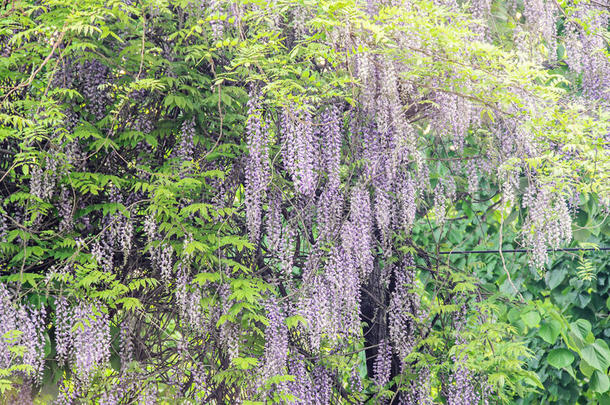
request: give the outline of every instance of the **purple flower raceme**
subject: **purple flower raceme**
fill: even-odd
[[[74,66],[71,59],[65,58],[58,62],[58,69],[53,73],[53,77],[51,83],[51,87],[56,88],[72,88],[74,77]]]
[[[335,340],[341,337],[357,336],[360,329],[359,309],[360,293],[360,281],[357,268],[350,256],[341,246],[331,248],[330,256],[325,268],[325,283],[328,287],[329,313],[329,318],[328,333],[331,339]]]
[[[42,158],[42,163],[34,167],[31,172],[30,183],[30,194],[31,194],[43,200],[47,200],[51,198],[54,192],[57,176],[57,169],[58,163],[56,158],[50,155],[48,155]]]
[[[352,191],[350,210],[350,220],[345,223],[342,232],[342,240],[344,248],[353,256],[360,273],[361,280],[365,280],[372,271],[373,267],[373,257],[372,253],[373,243],[373,216],[371,210],[369,192],[362,186],[360,185],[355,187]]]
[[[430,385],[430,371],[426,367],[418,371],[417,376],[414,380],[410,381],[405,390],[400,393],[398,405],[432,405],[433,401],[430,395],[431,388]]]
[[[567,203],[561,196],[542,186],[537,186],[533,184],[528,187],[523,198],[523,205],[528,211],[524,228],[524,238],[528,247],[532,248],[530,262],[534,267],[539,268],[543,267],[548,260],[548,248],[558,249],[562,244],[569,242],[572,238],[572,233],[570,213]]]
[[[344,199],[343,194],[338,188],[329,183],[323,191],[317,203],[318,223],[320,231],[320,240],[329,240],[335,238],[337,231],[340,227],[342,218],[342,212]]]
[[[472,105],[466,98],[447,92],[440,91],[436,97],[436,102],[438,106],[438,115],[435,122],[439,134],[451,134],[453,141],[453,146],[457,151],[462,152],[465,144],[465,139],[471,120],[471,115]]]
[[[32,390],[33,386],[32,382],[26,379],[22,383],[18,385],[15,389],[18,393],[13,398],[9,398],[7,402],[3,402],[9,405],[34,405],[33,398],[33,394]]]
[[[4,213],[0,212],[0,243],[5,243],[7,239],[8,230],[8,226],[7,221],[5,218]]]
[[[282,213],[281,209],[282,201],[282,195],[279,190],[275,190],[270,193],[266,224],[266,230],[268,245],[271,251],[278,252],[282,241],[281,237],[282,235]]]
[[[115,251],[123,250],[123,260],[126,264],[131,246],[133,234],[133,224],[121,211],[117,211],[111,215],[104,216],[102,220],[103,231],[96,237],[91,250],[93,256],[104,271],[110,273],[114,270],[115,262]],[[120,188],[111,183],[108,192],[108,198],[110,202],[123,205],[124,201]]]
[[[418,317],[419,313],[419,296],[413,291],[415,279],[415,270],[413,258],[410,255],[405,258],[403,266],[398,266],[395,270],[396,286],[391,296],[388,310],[389,316],[389,327],[390,335],[393,345],[401,360],[405,358],[410,353],[417,338],[417,332],[415,321]]]
[[[178,148],[176,153],[177,157],[178,157],[184,161],[188,161],[193,159],[194,155],[194,147],[195,125],[195,120],[196,119],[192,118],[184,121],[181,127],[181,134]]]
[[[523,14],[527,24],[536,36],[540,37],[546,44],[548,54],[547,58],[553,59],[555,54],[556,44],[555,12],[557,8],[556,4],[552,1],[540,0],[530,0],[524,2],[524,9]]]
[[[285,166],[292,177],[295,185],[295,189],[302,195],[307,198],[311,197],[315,191],[317,180],[317,171],[316,162],[319,162],[317,144],[314,134],[314,125],[313,118],[308,106],[303,106],[297,109],[291,108],[285,108],[281,118],[281,129],[283,146],[285,150],[283,158]]]
[[[374,381],[378,387],[383,387],[390,382],[390,378],[391,372],[392,352],[392,348],[390,344],[386,339],[382,339],[379,344],[377,355],[374,365]]]
[[[131,218],[123,217],[121,224],[117,224],[120,229],[119,232],[119,239],[118,241],[123,253],[123,264],[126,265],[131,249],[134,230],[133,225]]]
[[[57,359],[60,364],[69,364],[75,372],[75,389],[78,391],[88,385],[92,376],[99,368],[104,366],[110,359],[110,320],[102,305],[98,303],[79,300],[72,305],[65,297],[56,297],[55,323],[54,321]],[[70,403],[77,394],[65,387],[65,392],[58,397],[58,403]]]
[[[486,24],[484,24],[489,18],[491,15],[491,0],[475,0],[470,3],[470,11],[475,18],[481,20],[482,24],[478,24],[473,27],[472,28],[475,34],[480,40],[484,40],[491,41],[490,30]]]
[[[296,397],[295,403],[299,405],[305,405],[314,404],[316,399],[315,387],[310,378],[307,368],[304,356],[301,354],[295,354],[288,360],[288,373],[294,377],[294,380],[287,383],[287,390],[292,396]]]
[[[73,335],[74,366],[79,380],[86,385],[96,370],[108,362],[110,358],[110,324],[108,315],[102,308],[100,304],[79,301],[75,306],[73,312],[73,323],[71,328]]]
[[[65,186],[62,186],[61,189],[59,205],[58,209],[58,213],[61,218],[59,227],[61,232],[66,232],[71,230],[73,226],[73,201],[70,194],[68,190]]]
[[[365,165],[364,174],[366,179],[375,179],[377,176],[383,169],[384,155],[385,148],[382,139],[382,134],[377,128],[374,122],[369,122],[359,127],[359,129],[362,145],[362,156],[365,161]]]
[[[310,254],[303,272],[303,284],[301,288],[301,293],[298,302],[298,314],[302,316],[307,322],[307,333],[312,351],[319,351],[323,337],[329,335],[333,337],[333,332],[334,328],[331,321],[331,293],[329,284],[323,274],[319,273],[319,252]]]
[[[450,377],[447,392],[447,404],[452,405],[465,405],[478,404],[480,399],[479,393],[477,393],[473,375],[469,369],[464,364],[466,358],[459,359],[453,357],[455,367]]]
[[[107,390],[103,392],[99,400],[99,405],[119,405],[121,400],[124,396],[124,392],[122,384],[116,384],[116,383]]]
[[[279,256],[281,274],[282,274],[284,278],[288,279],[292,276],[293,268],[294,252],[295,248],[294,245],[296,237],[296,231],[288,225],[282,229],[282,235],[278,252],[278,258]]]
[[[349,380],[349,385],[351,389],[352,392],[356,393],[360,393],[363,389],[362,382],[359,371],[357,367],[353,367],[351,371],[350,377]]]
[[[230,361],[239,355],[240,348],[239,343],[240,331],[241,331],[235,323],[230,321],[226,321],[220,325],[220,341]],[[228,314],[232,307],[234,301],[231,297],[232,289],[230,283],[225,282],[219,285],[218,291],[219,303],[218,307],[219,313],[218,311],[219,316]]]
[[[129,362],[133,361],[134,351],[133,321],[133,319],[131,316],[126,316],[120,326],[120,347],[119,356],[121,363],[121,368],[125,368]]]
[[[288,351],[288,331],[285,322],[285,318],[279,305],[275,297],[272,296],[267,299],[265,306],[267,311],[267,316],[269,323],[265,331],[265,341],[264,364],[262,371],[262,377],[264,381],[272,377],[285,374],[286,370]]]
[[[41,381],[44,364],[44,341],[43,334],[45,329],[44,325],[45,311],[44,307],[36,309],[18,302],[13,295],[4,284],[0,283],[0,368],[7,369],[13,366],[23,365],[28,366],[28,370],[19,373],[23,377],[32,380],[37,383]],[[24,350],[22,355],[15,355],[10,349],[20,347]]]
[[[70,354],[74,343],[71,329],[72,325],[72,310],[66,298],[62,296],[56,298],[55,303],[56,307],[55,314],[55,320],[54,324],[55,328],[56,356],[58,363],[61,365],[68,363],[70,359]]]
[[[174,251],[172,246],[166,242],[155,246],[151,244],[149,251],[150,256],[153,266],[159,271],[161,278],[164,282],[169,282],[173,271],[174,262],[173,261],[173,255]],[[154,241],[161,239],[157,231],[157,227],[154,214],[149,214],[145,219],[143,228],[149,244]]]
[[[468,181],[468,192],[473,198],[477,192],[479,188],[479,170],[476,159],[468,159],[465,166],[465,174]]]
[[[212,37],[217,41],[222,39],[224,32],[224,23],[220,16],[224,14],[224,10],[222,8],[223,2],[219,0],[212,0],[209,4],[208,8],[210,13],[210,26],[212,33]]]
[[[321,115],[321,127],[320,129],[322,141],[322,169],[328,174],[328,187],[332,189],[338,189],[340,185],[340,170],[341,154],[342,138],[340,116],[337,106],[331,105],[324,110]]]
[[[321,365],[317,365],[312,371],[313,381],[315,389],[315,400],[314,404],[319,405],[326,405],[331,403],[332,387],[332,380],[331,376],[329,372],[325,367]]]
[[[246,163],[246,173],[245,186],[246,190],[245,199],[247,222],[250,239],[254,241],[258,240],[260,235],[262,219],[262,207],[264,199],[268,186],[269,172],[267,131],[263,119],[261,107],[261,96],[255,91],[251,91],[248,103],[248,116],[246,124],[246,137],[249,154]]]
[[[103,118],[106,112],[106,107],[110,102],[106,89],[102,88],[108,81],[110,77],[110,69],[97,60],[93,59],[80,63],[75,66],[82,93],[85,99],[88,100],[87,109],[94,115],[97,120]]]
[[[374,203],[375,216],[377,227],[381,234],[384,247],[387,255],[390,252],[386,250],[390,248],[390,234],[391,216],[393,209],[393,200],[390,194],[390,185],[384,176],[383,180],[379,181],[375,191],[375,205]]]
[[[145,134],[151,133],[154,129],[154,125],[153,118],[149,114],[143,113],[139,113],[133,124],[133,129],[141,132]],[[143,145],[148,145],[148,143],[144,141]]]
[[[580,2],[569,15],[566,25],[565,46],[569,51],[566,56],[566,61],[571,70],[582,75],[582,87],[584,95],[595,100],[608,100],[607,93],[610,89],[610,77],[607,73],[610,69],[610,60],[604,53],[606,46],[602,34],[607,30],[608,22],[608,14],[598,9],[593,2]]]
[[[403,228],[405,232],[409,233],[415,221],[417,206],[416,202],[417,194],[417,186],[410,173],[399,173],[397,180],[394,186],[395,193],[398,197],[398,203],[396,206],[398,212],[395,218],[397,223],[395,227],[399,229]]]
[[[433,193],[434,197],[433,207],[432,211],[436,220],[440,225],[444,224],[446,219],[447,199],[445,192],[445,189],[442,183],[439,181],[436,186]]]

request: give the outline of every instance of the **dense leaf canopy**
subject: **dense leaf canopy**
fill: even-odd
[[[233,403],[348,404],[610,403],[610,254],[610,115],[610,4],[605,0],[305,0],[297,2],[281,0],[3,0],[0,11],[0,403],[117,404]]]

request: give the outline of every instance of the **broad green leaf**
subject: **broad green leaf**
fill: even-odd
[[[560,369],[568,366],[574,361],[574,357],[573,353],[569,350],[564,348],[560,348],[558,349],[554,349],[548,353],[547,360],[548,364],[556,368]]]
[[[541,319],[540,314],[536,311],[529,311],[521,315],[521,318],[527,327],[532,328],[536,327],[539,323]]]
[[[561,284],[561,283],[565,278],[568,272],[566,268],[562,267],[557,269],[550,270],[546,273],[545,278],[546,283],[550,290],[552,290]]]
[[[559,336],[561,328],[561,324],[558,321],[552,320],[546,322],[539,328],[538,334],[543,340],[550,344],[554,344]]]
[[[596,370],[592,375],[590,381],[590,387],[592,391],[599,393],[604,393],[610,389],[610,381],[607,374]]]
[[[589,365],[593,368],[602,372],[605,373],[610,365],[610,351],[606,343],[602,340],[598,339],[592,344],[588,345],[581,350],[580,355],[582,359]]]
[[[570,329],[569,336],[570,344],[574,346],[577,350],[581,349],[589,343],[592,343],[591,338],[591,325],[588,320],[583,319],[579,319],[574,322],[570,323]]]

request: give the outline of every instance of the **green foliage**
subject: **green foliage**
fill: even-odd
[[[87,299],[101,304],[111,320],[113,341],[110,363],[100,365],[83,400],[92,404],[117,384],[123,371],[159,388],[159,403],[208,399],[212,388],[227,403],[246,396],[241,391],[260,369],[267,324],[263,301],[279,289],[262,244],[247,239],[244,221],[245,192],[241,159],[248,152],[244,136],[249,88],[256,87],[264,96],[264,115],[279,120],[279,107],[344,102],[357,107],[361,85],[349,61],[364,56],[410,67],[397,75],[413,89],[409,103],[424,112],[437,107],[433,95],[445,92],[479,102],[481,123],[494,123],[506,115],[522,116],[523,128],[543,146],[541,154],[507,160],[498,172],[517,176],[516,195],[522,195],[530,179],[519,169],[523,163],[557,194],[581,193],[570,247],[583,248],[610,246],[610,222],[601,212],[599,197],[610,196],[610,163],[601,137],[610,129],[610,111],[566,100],[578,80],[562,60],[570,50],[560,45],[558,63],[545,69],[516,52],[512,32],[521,22],[504,1],[493,1],[491,20],[496,46],[472,39],[473,22],[462,13],[429,1],[413,1],[414,7],[383,7],[372,17],[354,1],[316,1],[297,4],[307,18],[303,39],[287,38],[282,29],[295,24],[295,2],[227,1],[245,12],[238,18],[225,10],[196,16],[190,1],[159,1],[47,0],[2,2],[0,38],[11,50],[0,58],[0,183],[3,187],[0,215],[14,222],[0,243],[1,282],[18,286],[18,300],[54,310],[54,297],[65,296],[72,304]],[[522,201],[506,202],[499,180],[480,175],[480,192],[468,194],[468,175],[455,174],[449,162],[487,154],[493,139],[484,128],[468,131],[468,145],[461,156],[415,111],[413,126],[421,156],[407,156],[428,166],[433,185],[454,177],[460,197],[448,207],[446,221],[433,212],[433,196],[425,192],[410,234],[392,236],[418,260],[415,286],[425,316],[415,322],[422,337],[406,360],[413,370],[428,369],[435,401],[447,401],[440,389],[460,358],[493,389],[495,401],[502,403],[594,403],[610,399],[610,339],[610,257],[604,252],[554,253],[547,269],[533,270],[521,253],[441,255],[439,251],[520,249],[519,241],[538,230],[528,227]],[[322,342],[323,360],[339,371],[334,384],[346,392],[351,369],[358,368],[365,384],[361,392],[344,394],[357,401],[391,398],[415,377],[404,371],[380,390],[366,373],[364,338],[347,341],[346,355],[331,353],[327,340]],[[94,101],[76,87],[54,85],[66,67],[94,59],[99,59],[113,80],[98,87],[109,98],[100,117],[93,112]],[[125,223],[134,224],[133,246],[115,254],[117,264],[107,268],[93,250],[109,233],[117,236]],[[120,324],[135,319],[139,322],[144,364],[120,363]],[[270,377],[245,403],[290,402],[293,394],[278,389],[295,378],[287,374]],[[63,379],[66,391],[74,390],[74,368],[52,361],[47,361],[42,386],[54,386]],[[282,146],[273,125],[268,126],[273,184],[290,195],[291,181],[277,173]],[[194,298],[190,304],[203,317],[215,320],[203,334],[178,313],[177,291]],[[23,382],[14,376],[29,372],[23,364],[0,370],[0,393],[9,398]],[[197,130],[191,142],[199,154],[185,159],[177,155],[182,126],[192,120]],[[56,350],[56,319],[51,316],[45,324],[45,356],[52,358]],[[166,248],[173,259],[168,280],[150,259],[152,253]],[[300,340],[308,323],[298,314],[285,319],[292,340]],[[342,188],[350,189],[353,176],[366,162],[351,161],[341,167]],[[46,196],[34,191],[33,182],[38,174],[57,191]],[[202,364],[210,376],[207,387],[193,383],[197,364]],[[155,125],[150,131],[137,127],[134,117],[154,117]],[[332,47],[334,34],[351,38],[352,48]],[[581,157],[567,160],[554,146],[561,143]],[[219,38],[212,30],[218,21],[231,25]],[[417,36],[423,49],[404,45],[402,39]],[[294,256],[305,256],[313,250],[306,239]],[[146,234],[146,217],[157,225],[155,237]],[[189,272],[190,285],[178,285],[180,271]],[[460,330],[454,321],[463,310],[466,321]],[[11,346],[11,354],[23,357],[23,347]],[[354,154],[359,145],[345,144],[345,153]],[[131,386],[130,401],[144,389]],[[180,352],[185,340],[197,350]],[[76,144],[83,156],[76,160],[71,149]],[[559,0],[558,7],[569,12],[571,4]],[[129,199],[110,201],[115,191]],[[69,124],[70,113],[78,114],[78,123]],[[387,262],[400,260],[393,251]]]

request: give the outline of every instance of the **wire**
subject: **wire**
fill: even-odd
[[[610,251],[610,247],[602,247],[598,248],[571,248],[551,249],[547,249],[548,252],[556,251],[567,252],[593,251]],[[474,253],[483,254],[495,253],[498,254],[500,250],[475,250],[471,251],[447,251],[437,252],[441,255],[466,254]],[[529,251],[525,249],[511,249],[507,250],[502,250],[502,253],[526,253]]]

